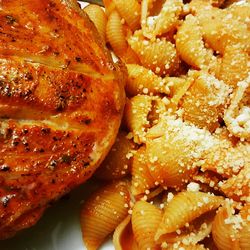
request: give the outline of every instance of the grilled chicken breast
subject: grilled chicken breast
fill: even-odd
[[[125,74],[122,66],[113,63],[110,55],[99,38],[95,27],[74,0],[0,0],[0,239],[13,236],[17,231],[32,225],[39,219],[45,209],[50,203],[89,178],[107,154],[115,139],[120,123],[125,99],[123,90]]]

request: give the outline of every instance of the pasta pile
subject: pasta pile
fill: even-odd
[[[90,5],[84,9],[95,24],[102,40],[123,62],[127,67],[128,75],[126,86],[127,100],[122,125],[115,144],[95,176],[104,183],[83,205],[81,212],[81,223],[84,243],[89,250],[97,249],[112,232],[115,249],[126,250],[183,249],[239,249],[250,250],[250,79],[250,1],[200,0],[185,1],[181,0],[104,0],[105,12],[98,6]]]

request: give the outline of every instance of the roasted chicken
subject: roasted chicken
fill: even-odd
[[[0,239],[12,237],[17,231],[35,224],[46,208],[53,202],[69,191],[89,178],[107,154],[115,139],[121,120],[124,103],[124,81],[126,74],[121,63],[113,63],[110,55],[99,37],[93,24],[79,7],[75,0],[0,0]]]

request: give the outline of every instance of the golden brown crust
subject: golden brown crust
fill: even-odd
[[[0,238],[10,237],[18,230],[32,225],[37,221],[48,204],[89,178],[104,158],[114,142],[120,123],[124,105],[124,82],[125,70],[123,66],[112,62],[111,57],[96,35],[96,30],[85,14],[80,11],[73,1],[59,0],[1,0],[0,5],[0,142]]]

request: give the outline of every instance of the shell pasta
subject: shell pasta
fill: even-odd
[[[195,68],[201,69],[205,67],[208,63],[209,60],[213,59],[212,56],[211,52],[206,49],[204,44],[202,40],[202,30],[198,23],[198,19],[194,16],[192,15],[188,15],[185,20],[184,22],[178,30],[176,37],[176,46],[177,50],[180,54],[181,58],[187,63]]]
[[[125,112],[124,117],[125,115],[125,120],[128,127],[132,132],[134,137],[134,141],[137,143],[141,143],[141,142],[145,141],[146,129],[150,127],[150,124],[148,119],[148,115],[150,111],[151,111],[153,98],[149,96],[145,95],[139,95],[134,97],[126,103]]]
[[[158,138],[147,140],[146,148],[146,152],[149,158],[148,164],[148,168],[152,177],[163,186],[167,186],[171,187],[180,188],[185,182],[189,180],[196,169],[196,167],[191,165],[193,160],[189,152],[185,150],[188,146],[192,147],[191,142],[182,138],[178,134],[172,133],[167,139],[164,135]],[[177,157],[182,153],[181,157]],[[159,151],[162,153],[159,156]]]
[[[126,87],[126,91],[128,95],[134,96],[138,94],[153,94],[162,93],[169,94],[170,90],[165,79],[158,76],[151,71],[144,67],[136,64],[127,64],[128,74],[128,79]]]
[[[205,193],[199,192],[191,192],[185,191],[187,192],[182,192],[176,195],[169,203],[165,208],[163,218],[155,235],[156,241],[160,241],[162,237],[165,234],[171,233],[185,226],[186,223],[189,223],[203,214],[214,209],[218,208],[221,204],[223,200],[223,197],[213,196]]]
[[[208,237],[211,232],[212,228],[212,223],[214,219],[215,215],[214,211],[210,212],[208,212],[189,223],[181,229],[171,233],[165,234],[161,237],[162,241],[167,242],[171,244],[178,244],[181,242],[186,245],[194,246],[207,237]]]
[[[227,103],[227,99],[231,91],[230,87],[222,81],[218,81],[215,77],[209,74],[202,72],[194,72],[194,81],[190,87],[187,93],[183,96],[182,101],[181,107],[183,108],[184,112],[183,116],[184,120],[190,121],[197,126],[201,128],[206,128],[212,132],[220,126],[219,119],[223,116],[225,108]]]
[[[134,236],[132,230],[131,219],[131,215],[128,215],[117,227],[115,230],[113,237],[113,243],[116,250],[138,250],[138,246],[134,238]]]
[[[121,23],[121,18],[118,12],[114,10],[111,13],[109,16],[107,24],[106,33],[107,39],[108,41],[111,45],[114,51],[117,55],[121,56],[127,48],[127,44],[124,32],[123,27]]]
[[[132,142],[126,137],[126,133],[122,130],[118,135],[115,142],[108,155],[103,162],[98,170],[96,171],[95,176],[100,179],[105,180],[109,180],[120,179],[127,176],[130,172],[131,165],[131,161],[132,159],[127,158],[126,155],[132,150],[133,146]]]
[[[106,31],[107,17],[102,8],[99,6],[92,4],[90,4],[84,8],[84,10],[88,15],[91,20],[92,21],[93,21],[99,33],[103,40],[104,41],[106,41]]]
[[[143,148],[142,146],[134,155],[132,163],[132,168],[131,175],[132,173],[131,191],[134,196],[144,193],[146,190],[150,190],[151,188],[155,187],[155,183],[154,179],[151,175],[147,165],[148,160],[147,157],[144,146]]]
[[[115,249],[122,250],[197,250],[250,250],[250,86],[250,2],[243,0],[104,0],[106,18],[102,25],[106,28],[105,37],[107,47],[112,50],[127,70],[127,79],[124,87],[127,98],[120,130],[117,136],[117,140],[95,175],[96,179],[108,182],[86,201],[81,214],[83,237],[88,249],[97,249],[108,234],[114,232],[113,239]],[[101,17],[94,21],[99,31]],[[114,215],[114,210],[120,215],[118,220]]]
[[[226,196],[232,198],[237,201],[248,201],[250,192],[250,184],[249,180],[250,172],[250,166],[249,164],[245,166],[244,167],[238,174],[234,175],[230,178],[225,181],[221,184],[220,188],[225,195],[226,193]]]
[[[250,225],[249,220],[246,219],[246,216],[249,216],[249,204],[242,208],[239,214],[234,214],[235,212],[231,204],[227,204],[219,209],[217,214],[213,223],[212,233],[215,243],[218,248],[223,250],[232,249],[240,249],[245,250],[249,249],[250,245],[249,227]]]
[[[249,69],[250,71],[250,66],[248,65],[249,57],[249,53],[243,48],[236,45],[232,46],[227,46],[225,49],[223,57],[221,62],[219,66],[219,69],[216,75],[218,79],[222,80],[227,84],[236,87],[235,84],[240,81],[244,80],[248,75]],[[234,66],[237,65],[237,67]]]
[[[140,39],[140,34],[135,33],[134,36],[130,37],[128,41],[132,49],[135,51],[139,58],[142,65],[150,69],[157,74],[161,75],[162,74],[169,74],[177,67],[178,63],[178,58],[176,50],[174,44],[173,44],[165,39],[157,39],[156,41],[152,41],[145,39]]]
[[[114,230],[127,215],[128,206],[124,206],[124,204],[129,204],[130,198],[127,183],[122,181],[118,181],[101,188],[94,193],[88,200],[84,205],[81,211],[81,217],[80,219],[83,230],[83,239],[88,249],[97,249],[105,238]]]
[[[250,83],[250,73],[249,76],[243,81],[238,82],[237,87],[234,92],[231,101],[229,108],[227,109],[225,113],[224,120],[226,124],[229,131],[234,135],[241,138],[246,138],[244,139],[250,138],[250,109],[249,104],[242,103],[243,100],[245,95],[249,95]]]
[[[161,249],[155,244],[154,237],[155,233],[162,218],[162,214],[160,209],[151,204],[144,201],[138,201],[135,205],[133,209],[132,218],[132,226],[134,235],[136,240],[138,244],[139,249]]]
[[[149,17],[145,20],[146,24],[142,27],[143,33],[146,37],[151,38],[155,38],[156,36],[164,34],[176,29],[179,24],[179,17],[182,12],[183,3],[182,0],[169,0],[164,3],[160,12],[157,16],[155,16],[152,23],[151,24],[148,20],[153,17]]]
[[[137,0],[129,0],[125,1],[121,0],[113,0],[114,3],[118,11],[122,17],[123,18],[124,18],[126,22],[132,30],[139,28],[140,22],[140,5]]]

